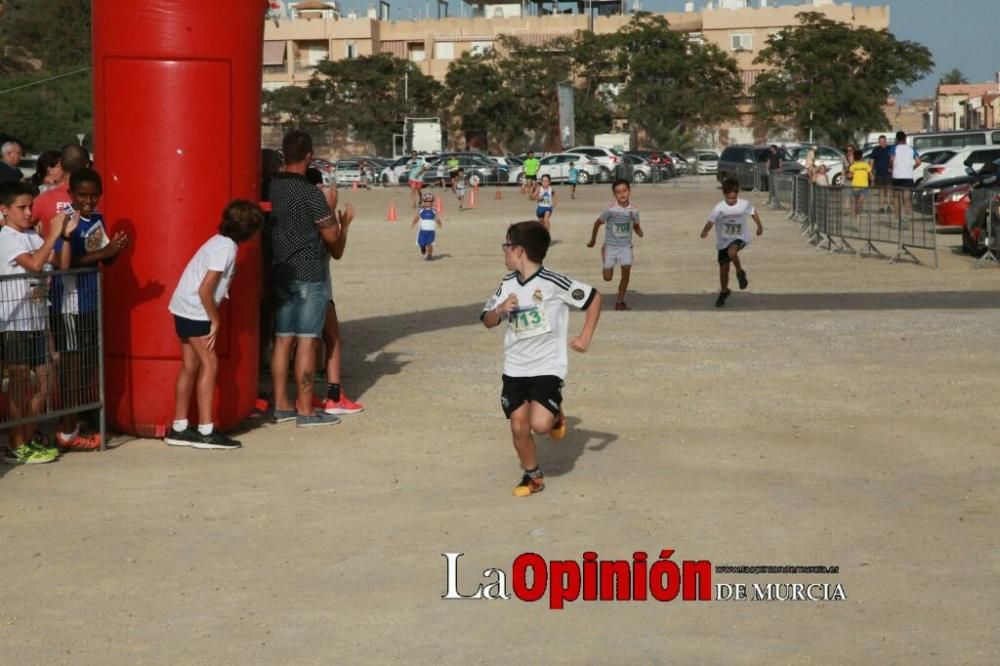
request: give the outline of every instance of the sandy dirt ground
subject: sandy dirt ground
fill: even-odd
[[[0,534],[5,574],[0,585],[0,662],[7,664],[464,664],[471,663],[1000,664],[1000,560],[997,381],[998,269],[972,271],[970,259],[953,254],[959,237],[943,234],[940,269],[825,253],[809,247],[786,215],[761,207],[766,231],[744,255],[751,288],[734,294],[723,311],[712,306],[718,288],[714,246],[697,235],[721,192],[708,183],[700,190],[641,185],[634,192],[647,235],[637,243],[629,313],[610,310],[615,285],[601,282],[598,250],[585,248],[591,223],[612,197],[608,185],[583,188],[574,202],[561,187],[548,266],[596,285],[608,296],[591,352],[572,355],[565,395],[571,430],[563,442],[539,441],[547,491],[525,500],[510,496],[520,474],[498,401],[503,335],[478,324],[479,311],[505,273],[500,246],[507,223],[531,217],[533,207],[513,190],[481,190],[477,209],[461,212],[447,195],[435,262],[420,260],[406,192],[345,192],[360,210],[344,259],[332,268],[346,342],[345,389],[368,408],[333,428],[297,430],[293,425],[263,425],[243,434],[244,449],[232,453],[175,449],[153,440],[121,440],[111,452],[65,455],[57,464],[0,469]],[[839,574],[712,574],[714,584],[839,583],[848,598],[835,601],[582,601],[558,611],[517,599],[446,601],[446,552],[460,552],[459,591],[471,595],[489,567],[507,572],[521,552],[579,561],[586,550],[612,560],[673,548],[675,560],[708,560],[714,565],[833,565]],[[400,223],[384,221],[390,198],[399,206]]]

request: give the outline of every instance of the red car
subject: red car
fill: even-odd
[[[964,227],[966,222],[966,214],[970,201],[970,188],[968,184],[963,184],[943,190],[934,196],[937,204],[936,213],[936,224],[939,226]]]

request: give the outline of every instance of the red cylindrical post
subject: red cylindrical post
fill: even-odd
[[[101,205],[112,234],[125,229],[133,243],[106,271],[104,329],[107,414],[114,429],[145,436],[159,436],[174,417],[174,382],[180,365],[180,350],[167,305],[185,265],[200,245],[215,233],[224,207],[234,197],[257,201],[260,177],[260,102],[265,2],[207,2],[192,0],[95,0],[92,4],[94,93],[94,147],[96,164],[105,182]],[[231,429],[251,412],[257,392],[260,277],[260,249],[257,240],[241,245],[229,299],[221,308],[222,325],[217,347],[221,364],[215,402],[217,427]]]

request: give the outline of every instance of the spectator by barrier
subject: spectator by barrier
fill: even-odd
[[[8,432],[8,446],[15,446],[15,440],[50,442],[48,437],[32,437],[36,424],[63,416],[96,410],[101,450],[106,448],[105,402],[101,275],[97,268],[91,268],[41,273],[25,273],[0,276],[0,320],[3,330],[0,358],[2,362],[2,392],[0,396],[0,427]],[[71,313],[69,292],[62,287],[69,281],[96,283],[97,305],[96,313]]]

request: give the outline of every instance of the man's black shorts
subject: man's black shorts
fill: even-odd
[[[534,402],[544,406],[555,415],[559,414],[562,398],[561,390],[563,386],[563,380],[557,376],[511,377],[503,374],[503,386],[501,396],[501,405],[506,417],[510,418],[511,413],[527,402]]]
[[[35,368],[48,364],[48,332],[43,331],[9,331],[5,334],[4,351],[6,366],[26,366]]]
[[[877,187],[892,187],[892,179],[890,174],[876,174],[874,178],[874,185]]]
[[[528,182],[534,182],[538,179],[536,175],[529,175],[525,174],[525,181]]]
[[[735,240],[724,249],[718,250],[718,264],[723,265],[731,262],[731,260],[728,254],[728,248],[734,245],[740,250],[744,249],[745,245],[744,241],[740,240]]]
[[[913,179],[902,179],[892,178],[892,186],[898,188],[914,188],[914,183]]]

